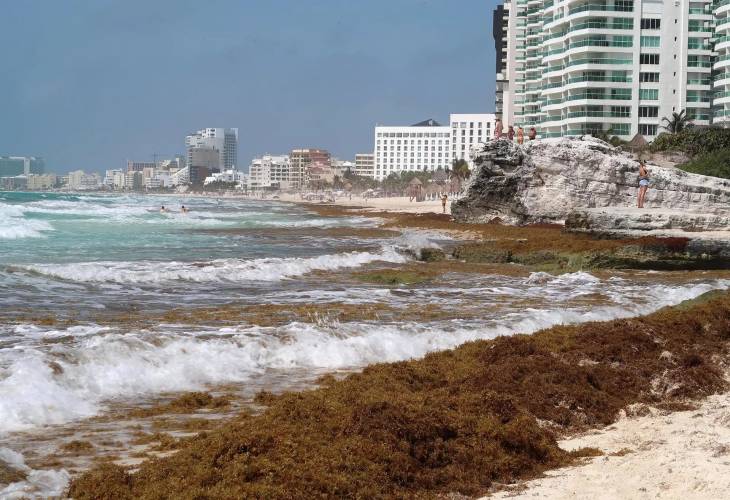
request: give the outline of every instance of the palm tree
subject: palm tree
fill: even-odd
[[[464,180],[470,177],[471,172],[467,161],[463,159],[459,159],[454,161],[451,171],[452,176]]]
[[[666,130],[671,133],[678,133],[691,125],[692,123],[691,119],[686,115],[686,110],[682,110],[678,113],[673,111],[671,118],[665,117],[661,120],[667,124],[661,126]]]

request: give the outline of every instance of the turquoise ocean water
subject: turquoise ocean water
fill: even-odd
[[[449,245],[448,235],[410,230],[389,238],[360,238],[326,231],[336,227],[373,227],[379,221],[360,216],[321,217],[297,205],[258,200],[115,195],[0,192],[0,461],[17,468],[24,460],[52,453],[63,441],[66,431],[116,407],[136,406],[175,392],[235,386],[248,395],[263,387],[270,389],[294,387],[324,372],[358,369],[372,362],[405,360],[474,340],[535,330],[557,324],[625,317],[646,313],[730,284],[727,280],[708,274],[616,273],[598,276],[583,272],[554,276],[540,272],[515,276],[449,273],[434,281],[411,286],[370,285],[348,275],[351,270],[412,262],[421,247]],[[342,323],[327,317],[298,318],[279,326],[242,322],[224,327],[200,323],[117,324],[99,319],[125,313],[155,316],[174,309],[192,310],[228,304],[246,306],[274,304],[284,307],[311,304],[378,304],[397,309],[424,305],[471,312],[462,319],[417,321],[392,318]],[[42,470],[23,484],[0,485],[0,497],[16,494],[46,496],[61,491],[68,479],[67,470]],[[180,210],[183,204],[191,210],[185,215]],[[162,204],[171,212],[159,213]]]

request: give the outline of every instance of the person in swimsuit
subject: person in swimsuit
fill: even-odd
[[[649,173],[643,161],[641,161],[639,167],[639,182],[638,201],[638,208],[644,208],[644,202],[646,194],[649,184]]]

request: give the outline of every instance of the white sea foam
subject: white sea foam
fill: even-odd
[[[35,470],[26,465],[24,458],[21,454],[7,448],[0,447],[0,465],[18,471],[26,476],[24,480],[8,484],[0,490],[0,499],[27,499],[60,497],[64,492],[69,480],[70,476],[66,470]]]
[[[53,230],[52,225],[45,221],[41,220],[25,218],[25,211],[18,206],[2,203],[0,203],[0,239],[11,239],[34,238],[43,237],[43,232]]]
[[[51,337],[71,337],[75,340],[55,343],[50,347],[41,343],[20,343],[17,347],[0,353],[0,432],[17,431],[50,424],[58,424],[97,414],[108,400],[170,391],[197,390],[211,384],[248,381],[270,369],[309,370],[352,368],[375,362],[394,361],[420,357],[429,352],[453,347],[467,341],[517,333],[528,333],[554,325],[628,317],[646,313],[696,297],[712,289],[727,289],[730,282],[721,281],[673,287],[661,286],[645,291],[645,300],[596,307],[575,305],[570,308],[561,303],[532,308],[512,308],[477,321],[373,323],[314,324],[297,322],[281,327],[241,326],[237,328],[191,330],[160,326],[158,330],[125,333],[93,327],[48,331]],[[38,339],[38,327],[15,331]],[[548,283],[543,291],[546,300],[550,296]],[[562,276],[570,281],[581,276]],[[516,286],[516,297],[522,292]]]
[[[220,259],[201,263],[140,261],[134,262],[99,262],[64,264],[44,264],[21,266],[22,269],[61,279],[80,282],[103,283],[107,282],[125,284],[167,283],[178,281],[200,282],[278,281],[302,275],[317,270],[332,270],[359,266],[378,261],[397,263],[405,262],[407,258],[391,247],[387,247],[378,252],[353,252],[305,258],[268,258],[247,260],[235,259]]]

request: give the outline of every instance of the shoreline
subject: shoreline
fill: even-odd
[[[331,201],[321,202],[304,200],[300,195],[292,194],[281,194],[278,201],[288,202],[310,207],[326,205],[361,209],[364,212],[381,212],[411,214],[451,214],[451,198],[447,202],[445,213],[442,208],[442,202],[439,200],[430,200],[419,202],[413,201],[408,197],[364,198],[360,196],[344,197]]]
[[[480,273],[479,266],[485,266],[499,273],[515,272],[528,273],[538,269],[547,262],[526,262],[520,263],[518,258],[524,259],[531,258],[538,252],[551,251],[556,252],[590,252],[613,251],[634,243],[638,240],[613,240],[607,241],[597,240],[588,235],[569,235],[557,227],[530,226],[521,228],[491,224],[477,225],[466,225],[452,222],[449,216],[432,212],[406,212],[351,205],[343,199],[339,205],[293,201],[295,203],[308,208],[322,216],[351,216],[355,214],[380,220],[380,226],[366,231],[381,231],[380,236],[396,230],[401,231],[409,228],[428,231],[432,230],[448,232],[457,240],[454,245],[462,250],[456,257],[439,256],[436,262],[421,262],[415,261],[410,264],[394,266],[385,278],[397,277],[401,274],[425,273],[430,280],[455,268],[463,272]],[[148,454],[153,457],[157,453],[163,458],[179,449],[183,450],[197,438],[188,441],[183,434],[180,442],[164,433],[164,437],[158,446],[162,451]],[[278,396],[263,394],[257,400],[258,404],[270,407],[286,395]],[[504,254],[495,253],[493,248],[495,241],[504,243],[510,254],[509,261],[501,261]],[[363,313],[356,308],[349,310],[343,307],[341,319],[345,321]],[[246,420],[251,417],[238,416],[226,416],[222,423],[224,427],[234,425],[242,419]],[[309,393],[320,390],[308,388],[292,394],[306,398]],[[333,379],[330,375],[319,382],[323,389],[332,385]],[[347,274],[375,275],[378,280],[383,273],[370,273],[362,270]],[[539,460],[530,465],[539,475],[543,468]],[[202,438],[210,432],[219,432],[203,426],[195,431],[202,431]],[[583,451],[564,459],[571,463],[576,462]],[[425,360],[433,355],[429,355],[424,358],[414,361],[419,367],[428,365]],[[363,370],[362,374],[379,368],[382,364],[368,366]],[[562,267],[554,269],[549,267],[548,271],[571,272],[570,268]],[[222,316],[229,317],[237,308],[233,308],[229,311],[221,311]],[[419,315],[427,312],[412,311],[414,320],[418,320]],[[142,458],[127,462],[135,467],[141,462]],[[211,311],[206,317],[216,317],[219,311]],[[372,311],[373,317],[378,317],[385,311]],[[266,200],[278,202],[290,202],[287,200]],[[628,322],[643,320],[641,318],[634,318]],[[402,365],[404,363],[394,363],[386,366]],[[393,403],[397,400],[387,399],[388,404]],[[662,423],[660,418],[655,424]],[[315,310],[315,316],[321,314]],[[558,441],[561,445],[567,441]],[[508,271],[509,265],[514,268]],[[540,435],[538,430],[534,436]],[[597,463],[599,458],[592,462]],[[168,431],[160,429],[163,433]],[[488,490],[482,489],[482,493]],[[449,353],[454,351],[443,351]]]
[[[557,437],[597,428],[610,433],[623,409],[639,402],[671,411],[713,394],[726,393],[727,385],[718,356],[727,356],[726,318],[730,311],[730,294],[721,291],[644,317],[546,329],[531,335],[519,335],[474,342],[411,361],[375,364],[340,381],[325,376],[318,389],[279,395],[260,393],[255,400],[267,408],[257,416],[241,415],[218,428],[178,442],[175,454],[141,464],[132,477],[120,467],[105,463],[73,480],[70,492],[77,499],[109,495],[124,499],[150,495],[184,485],[186,495],[234,496],[259,495],[276,498],[308,492],[326,496],[371,495],[401,496],[458,493],[474,496],[498,485],[538,476],[551,468],[564,475],[564,466],[579,464],[583,457],[605,453],[583,446],[571,453],[558,447]],[[211,459],[216,456],[215,481],[209,484]],[[238,480],[246,470],[261,470],[244,482]],[[698,317],[705,323],[697,331]]]
[[[311,399],[313,401],[318,399],[322,391],[327,391],[340,384],[348,384],[353,378],[356,382],[359,377],[367,377],[370,372],[383,369],[388,370],[397,370],[404,365],[416,367],[427,366],[434,357],[451,356],[455,352],[472,349],[472,345],[467,345],[450,350],[428,355],[424,358],[412,361],[387,364],[370,365],[359,374],[348,376],[342,381],[337,382],[331,377],[326,377],[322,380],[323,384],[319,388],[293,393],[287,393],[277,396],[270,394],[262,394],[257,397],[257,403],[262,404],[268,409],[264,410],[263,417],[244,417],[240,416],[231,420],[226,420],[219,429],[210,431],[201,436],[190,438],[179,443],[179,450],[174,454],[168,457],[162,459],[154,465],[148,462],[141,464],[141,473],[137,473],[135,477],[140,478],[132,483],[129,479],[122,479],[133,489],[128,490],[119,483],[118,479],[130,477],[123,470],[107,464],[101,466],[76,478],[72,483],[71,492],[78,498],[93,498],[95,495],[86,496],[94,491],[105,491],[106,488],[113,487],[115,492],[121,495],[120,498],[125,498],[128,494],[134,496],[141,494],[148,494],[154,491],[163,491],[157,488],[165,488],[164,484],[168,481],[167,476],[176,474],[179,469],[186,470],[194,475],[197,473],[193,470],[189,469],[186,460],[181,454],[195,453],[196,454],[206,454],[212,439],[217,442],[218,437],[226,436],[225,440],[232,440],[236,442],[241,439],[247,440],[248,431],[240,435],[233,429],[239,429],[241,425],[245,426],[247,422],[254,421],[259,418],[265,418],[272,411],[277,415],[277,404],[298,405],[300,401],[304,404],[310,404],[305,402]],[[576,239],[570,245],[575,245],[576,241],[582,242],[589,248],[606,246],[611,247],[626,245],[626,241],[612,242],[603,242],[594,240],[584,235],[566,235],[555,228],[518,228],[504,227],[490,226],[485,228],[479,226],[468,228],[462,228],[461,225],[452,223],[443,219],[448,218],[448,215],[444,216],[430,212],[420,213],[412,213],[396,212],[370,207],[363,209],[363,207],[355,204],[350,205],[343,200],[338,204],[330,204],[308,203],[298,200],[290,200],[282,199],[273,201],[293,202],[312,209],[317,213],[321,215],[351,215],[354,213],[369,217],[385,216],[386,222],[381,228],[393,228],[414,227],[421,229],[442,229],[446,227],[450,227],[454,234],[461,234],[461,238],[465,240],[469,240],[475,237],[484,237],[484,233],[480,231],[501,230],[510,234],[522,234],[526,231],[538,232],[542,232],[549,237],[554,238],[557,234],[561,234],[568,239]],[[566,455],[555,445],[547,445],[549,441],[558,437],[552,433],[556,430],[545,431],[548,433],[543,435],[541,430],[533,429],[534,437],[541,436],[539,439],[541,443],[540,448],[551,457],[545,463],[544,458],[535,460],[533,457],[527,461],[531,464],[526,466],[528,472],[523,471],[514,476],[509,475],[510,481],[533,477],[542,474],[543,471],[558,466],[573,464],[582,460],[583,453],[595,453],[593,452],[580,452]],[[285,487],[279,484],[280,489],[271,484],[266,483],[262,485],[253,480],[250,485],[253,490],[245,490],[249,493],[254,490],[258,494],[275,497],[285,496],[297,488],[296,484],[289,484]],[[307,485],[308,491],[318,491],[328,497],[334,490],[328,490],[328,484],[333,487],[334,484],[339,484],[338,488],[341,487],[346,489],[339,492],[350,491],[351,494],[355,491],[378,491],[376,486],[368,486],[374,488],[374,490],[347,490],[348,479],[342,478],[343,484],[338,483],[339,479],[330,478],[322,483],[317,483],[315,489],[311,490],[312,484]],[[563,332],[567,329],[573,331],[579,331],[582,329],[590,329],[596,327],[624,322],[628,320],[615,320],[613,321],[598,323],[594,325],[588,324],[579,325],[574,327],[556,327],[533,334],[539,337],[546,335],[551,338],[556,334],[550,333],[554,331]],[[292,424],[300,432],[290,437],[295,440],[292,444],[296,443],[297,436],[311,432],[311,429],[307,427],[301,428],[302,422],[284,422],[278,420],[272,421],[265,425],[260,426],[266,428],[270,427],[274,428],[276,425],[285,425],[279,432],[288,432],[284,429],[289,429]],[[681,396],[679,400],[684,401],[691,399],[701,398],[707,394],[706,389],[695,387],[690,395]],[[725,386],[725,381],[716,376],[716,373],[710,392],[721,390]],[[612,432],[605,427],[614,421],[615,416],[605,420],[598,419],[602,423],[596,427],[594,422],[594,427],[588,426],[588,428],[603,428],[603,432],[607,433]],[[457,491],[468,491],[468,494],[474,495],[480,493],[484,493],[489,489],[485,486],[475,489],[471,486],[464,490],[458,489],[461,487],[456,487]],[[684,306],[677,306],[666,311],[649,315],[653,317],[660,314],[683,314]],[[508,339],[514,339],[525,340],[525,336],[521,335],[514,337],[507,337],[493,341],[480,341],[479,344],[486,343],[512,342]],[[243,494],[242,490],[228,489],[220,490],[219,488],[218,492],[223,496],[231,494],[235,496],[239,494]],[[226,474],[219,471],[220,481],[226,482],[226,488],[236,488],[239,487],[228,483],[225,478]],[[380,401],[384,404],[396,404],[397,399],[386,398]],[[645,321],[645,317],[639,317],[628,321],[628,324],[632,324]],[[408,490],[408,495],[415,493],[422,494],[430,490],[417,490]],[[653,402],[659,402],[660,406],[668,401],[676,401],[676,397]],[[250,430],[251,439],[255,439],[261,432]],[[563,474],[566,469],[559,468],[554,470],[556,474]],[[188,491],[210,492],[209,487],[204,490],[194,489]],[[730,301],[725,293],[721,298],[713,300],[721,300]],[[363,481],[368,482],[369,477],[361,477],[356,481]],[[387,430],[390,424],[386,422],[382,422],[383,428]],[[327,452],[322,449],[320,457],[327,456]],[[275,450],[261,452],[265,455],[269,453],[275,453]],[[296,468],[298,462],[289,465],[288,467]],[[395,494],[397,496],[401,494],[388,491],[387,495]],[[379,473],[372,472],[372,476],[377,478]],[[329,467],[336,467],[337,459]],[[327,443],[331,444],[332,437],[327,438]],[[278,471],[275,463],[269,465]],[[380,429],[380,424],[379,424],[371,430]],[[523,359],[524,354],[520,354],[517,359]],[[317,423],[311,422],[309,425],[316,427]],[[580,470],[581,465],[576,465],[575,470]],[[295,480],[287,473],[288,480]],[[701,305],[696,307],[702,307],[704,299],[699,301]],[[579,429],[583,429],[585,423],[579,425]],[[299,461],[306,462],[305,458],[300,457]],[[306,411],[315,411],[315,406]],[[317,445],[310,442],[310,446],[319,446]],[[360,445],[367,447],[367,442]],[[726,349],[724,342],[722,349]],[[693,392],[697,390],[701,391],[699,393]],[[253,455],[251,460],[256,460]],[[353,470],[352,474],[358,475]],[[612,338],[612,342],[618,342]],[[591,365],[585,365],[590,369]],[[240,487],[248,487],[248,484]],[[316,489],[318,488],[325,488],[324,490]],[[530,490],[527,490],[527,494],[530,494]],[[542,440],[548,439],[547,443]],[[574,431],[568,434],[573,435]],[[378,414],[382,411],[378,409]],[[525,423],[521,421],[521,426]],[[598,463],[596,459],[593,463]],[[560,418],[569,418],[565,416]],[[566,431],[560,431],[561,434]],[[290,453],[295,450],[289,450]],[[193,485],[196,479],[193,479]],[[196,487],[191,485],[192,489]],[[588,359],[592,359],[589,355]],[[710,372],[715,373],[711,369]],[[305,418],[308,423],[310,421]],[[265,435],[267,431],[263,431]],[[555,458],[559,456],[563,458]],[[707,364],[708,368],[711,366]],[[152,490],[146,488],[153,488]],[[324,493],[330,491],[330,493]]]

